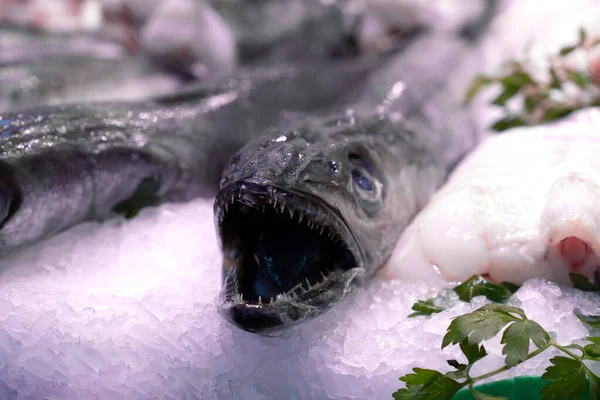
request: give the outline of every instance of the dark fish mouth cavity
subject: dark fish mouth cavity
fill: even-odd
[[[215,203],[215,221],[220,235],[223,252],[224,285],[221,295],[221,311],[238,326],[248,331],[258,331],[294,322],[323,312],[341,299],[359,269],[356,244],[350,231],[339,214],[319,199],[281,189],[274,186],[245,181],[241,181],[224,188],[219,194]]]

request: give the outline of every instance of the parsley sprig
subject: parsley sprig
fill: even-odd
[[[469,302],[475,297],[481,295],[494,302],[503,303],[518,290],[519,286],[506,282],[498,284],[492,282],[479,275],[473,275],[462,283],[450,290],[458,296],[458,299],[465,302]],[[444,311],[447,308],[442,305],[441,299],[448,297],[443,295],[430,299],[417,301],[412,307],[413,312],[408,316],[411,317],[430,315]]]
[[[551,348],[559,349],[564,355],[553,357],[542,378],[548,382],[540,392],[542,400],[568,399],[572,400],[579,399],[584,393],[587,379],[589,383],[590,400],[600,400],[600,377],[594,374],[584,361],[600,361],[600,337],[592,336],[582,339],[590,343],[583,345],[573,344],[564,346],[556,342],[540,324],[528,318],[521,308],[500,304],[491,303],[474,311],[457,317],[452,320],[442,341],[442,349],[450,345],[458,345],[466,359],[466,363],[462,363],[457,360],[448,360],[448,364],[455,369],[445,374],[435,370],[419,368],[414,368],[412,373],[399,378],[407,385],[393,394],[395,400],[449,400],[461,389],[468,388],[477,400],[498,400],[504,397],[492,396],[476,391],[473,386],[481,381],[492,377],[530,359]],[[501,341],[505,364],[502,367],[478,376],[470,375],[473,365],[488,355],[483,342],[497,336],[503,330]],[[578,314],[579,319],[592,328],[600,326],[600,316],[587,316]],[[528,351],[533,346],[533,351]]]
[[[578,43],[562,48],[557,55],[549,57],[546,77],[541,78],[523,63],[516,60],[510,60],[504,64],[504,71],[497,76],[481,74],[474,78],[465,96],[465,103],[469,104],[481,90],[489,86],[498,84],[502,87],[500,94],[492,100],[491,104],[503,108],[504,116],[489,128],[498,132],[519,126],[528,126],[541,124],[559,119],[577,110],[590,106],[600,106],[600,59],[592,58],[592,50],[600,44],[600,39],[591,37],[584,29],[580,29]],[[588,61],[586,67],[578,69],[573,66],[571,54],[579,51]],[[510,110],[509,101],[518,95],[522,95],[522,103],[518,111]],[[573,90],[577,92],[575,96],[569,95]]]

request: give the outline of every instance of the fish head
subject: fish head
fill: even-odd
[[[304,123],[302,128],[294,129],[250,142],[233,157],[225,171],[215,203],[215,221],[223,253],[223,285],[220,298],[220,312],[244,330],[256,332],[281,328],[324,313],[340,301],[355,288],[363,285],[381,264],[390,243],[381,237],[388,232],[391,206],[388,202],[386,164],[394,156],[384,141],[380,140],[378,121],[359,124],[351,114],[321,122]]]

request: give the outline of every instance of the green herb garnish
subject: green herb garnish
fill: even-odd
[[[583,361],[587,360],[600,361],[600,337],[588,337],[584,340],[592,343],[585,346],[573,345],[563,346],[554,341],[548,332],[536,322],[528,318],[522,309],[501,304],[488,304],[472,312],[457,317],[452,320],[442,341],[442,349],[450,345],[459,345],[467,364],[454,360],[447,361],[455,370],[444,374],[435,370],[414,368],[412,373],[399,378],[406,383],[406,387],[393,393],[393,399],[450,400],[460,389],[469,388],[476,399],[502,399],[473,390],[474,385],[483,380],[492,377],[534,357],[550,348],[559,349],[565,356],[555,356],[550,360],[551,364],[541,377],[549,383],[540,390],[542,400],[566,399],[579,399],[585,391],[586,380],[589,381],[589,389],[590,399],[600,400],[600,380]],[[482,342],[498,335],[503,330],[501,342],[503,346],[502,354],[505,355],[505,364],[500,368],[478,376],[472,376],[470,372],[474,364],[488,355]],[[578,316],[582,321],[593,327],[600,320],[600,316]],[[535,350],[530,352],[529,349],[532,344]]]
[[[435,305],[432,300],[423,301],[419,300],[412,306],[412,310],[416,312],[409,314],[410,315],[407,317],[423,316],[435,314],[445,310],[445,308]]]
[[[520,61],[512,60],[505,63],[503,73],[497,76],[479,75],[474,78],[465,95],[465,104],[470,103],[481,90],[492,85],[500,85],[502,91],[490,104],[503,108],[504,116],[492,124],[491,129],[500,132],[514,127],[537,125],[559,119],[577,110],[590,106],[600,106],[600,69],[600,60],[596,60],[596,66],[590,61],[587,69],[582,71],[573,69],[568,60],[569,55],[577,50],[581,50],[587,57],[589,61],[591,57],[591,50],[600,44],[600,39],[591,38],[584,30],[580,28],[578,43],[562,48],[557,55],[549,58],[549,79],[545,81],[537,78]],[[565,88],[568,83],[574,84],[580,90],[589,95],[574,99],[566,96]],[[508,101],[518,95],[522,95],[522,104],[519,111],[515,111],[508,107]]]
[[[461,301],[470,302],[474,297],[482,295],[494,302],[503,303],[513,294],[518,290],[519,286],[505,282],[498,284],[489,281],[478,275],[473,275],[472,277],[452,289],[458,296]],[[409,317],[431,315],[445,310],[445,308],[436,303],[440,297],[441,296],[423,301],[419,300],[411,308],[415,312],[410,314]]]
[[[573,284],[574,288],[579,289],[583,291],[600,291],[600,285],[595,283],[591,283],[588,278],[580,274],[570,273],[569,275],[570,279]]]
[[[482,295],[492,301],[501,303],[504,302],[518,290],[519,286],[518,286],[505,282],[498,284],[493,283],[485,279],[478,275],[474,275],[453,289],[462,301],[470,302],[472,298],[477,296]]]

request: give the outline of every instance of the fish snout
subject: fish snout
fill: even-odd
[[[236,326],[246,331],[256,333],[275,328],[284,324],[281,319],[276,313],[267,313],[264,309],[250,306],[243,304],[236,304],[229,307],[221,307],[220,311],[223,316]]]

